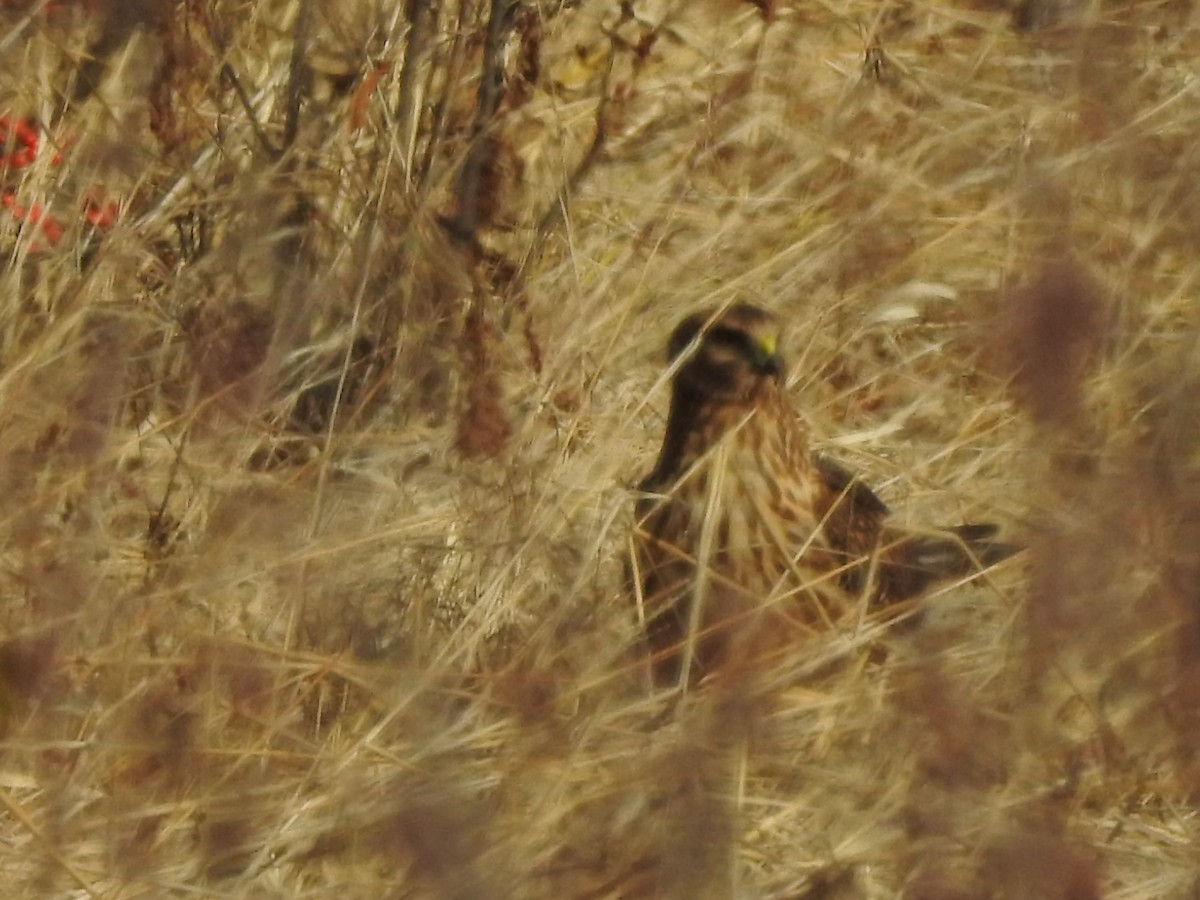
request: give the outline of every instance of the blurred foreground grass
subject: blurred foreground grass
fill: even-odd
[[[338,897],[1195,898],[1199,889],[1195,792],[1200,781],[1200,484],[1197,480],[1198,13],[1186,2],[537,2],[94,2],[0,7],[0,113],[5,114],[0,331],[0,586],[0,859],[8,897]],[[901,514],[923,522],[999,519],[1032,548],[984,584],[939,593],[922,628],[889,638],[888,660],[791,685],[768,705],[699,696],[669,710],[642,689],[621,570],[632,488],[648,466],[663,425],[662,343],[681,315],[736,298],[769,306],[788,320],[791,389],[824,448],[864,472]],[[797,653],[842,653],[879,637],[851,634]],[[32,131],[39,152],[14,157]]]

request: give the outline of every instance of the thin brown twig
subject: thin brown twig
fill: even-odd
[[[286,116],[282,149],[285,150],[293,146],[298,133],[301,101],[308,81],[305,62],[311,30],[313,14],[313,0],[302,0],[296,22],[291,55],[287,96]]]
[[[434,4],[423,0],[408,0],[405,13],[409,23],[409,32],[406,40],[400,69],[399,92],[395,108],[395,117],[402,139],[400,155],[404,165],[405,181],[410,188],[414,183],[413,167],[421,121],[420,111],[415,109],[416,87],[420,63],[427,55],[436,10]]]
[[[272,144],[261,125],[249,95],[236,72],[230,63],[222,63],[221,75],[233,88],[247,116],[253,132],[263,149],[271,158],[276,159],[281,156],[281,150]]]
[[[480,191],[484,170],[488,156],[494,153],[494,147],[487,137],[494,124],[503,94],[503,47],[520,5],[519,0],[492,0],[488,24],[476,111],[473,124],[471,141],[457,187],[458,212],[454,222],[454,230],[461,235],[473,235],[480,224]]]

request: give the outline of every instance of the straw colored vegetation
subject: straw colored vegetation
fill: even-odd
[[[576,0],[274,0],[0,3],[0,110],[5,116],[0,218],[0,870],[4,897],[673,898],[1194,898],[1200,888],[1200,431],[1197,426],[1200,16],[1187,1]],[[701,688],[680,699],[647,690],[624,563],[635,486],[657,451],[668,393],[661,348],[681,316],[738,300],[767,306],[786,320],[789,388],[822,449],[864,473],[902,521],[996,521],[1029,549],[972,584],[939,587],[916,626],[824,635],[796,648],[795,676],[762,697]]]

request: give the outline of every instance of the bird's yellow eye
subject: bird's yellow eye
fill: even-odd
[[[767,335],[760,341],[760,346],[764,354],[769,357],[775,356],[777,349],[777,338],[773,335]]]

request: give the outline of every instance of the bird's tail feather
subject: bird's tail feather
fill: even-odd
[[[934,573],[948,576],[966,574],[991,565],[1009,557],[1020,551],[1021,547],[1013,543],[997,540],[998,526],[990,523],[978,523],[957,526],[946,529],[946,536],[920,536],[909,544],[908,553],[911,564],[927,569]]]
[[[950,527],[933,534],[911,533],[896,537],[883,565],[884,593],[894,600],[913,596],[935,581],[974,574],[1017,553],[1023,548],[1017,544],[996,539],[1000,527],[989,523],[976,523]]]

